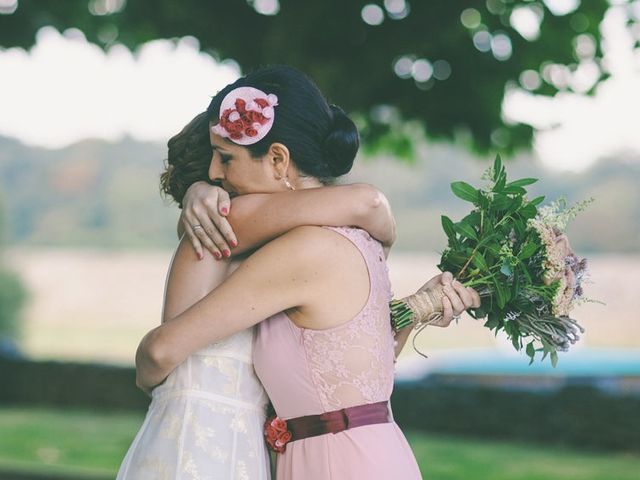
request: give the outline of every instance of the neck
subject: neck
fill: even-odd
[[[295,179],[294,185],[297,190],[321,187],[324,185],[317,178],[311,177],[299,177]]]

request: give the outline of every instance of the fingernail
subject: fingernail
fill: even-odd
[[[224,206],[221,210],[221,212],[223,215],[227,215],[228,211],[229,210],[225,207]]]
[[[199,252],[197,254],[198,259],[201,260],[203,259],[203,254]]]
[[[232,240],[228,243],[230,243],[231,247],[236,247],[238,245],[237,241],[233,240]]]
[[[225,257],[229,257],[230,255],[230,251],[225,249],[224,251],[223,249],[223,254]]]
[[[214,257],[219,260],[220,258],[221,260],[221,254],[218,252],[214,252]]]

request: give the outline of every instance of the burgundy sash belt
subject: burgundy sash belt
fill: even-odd
[[[265,438],[268,445],[272,450],[281,453],[285,451],[286,444],[297,440],[331,433],[335,434],[349,429],[367,425],[387,423],[391,422],[388,406],[388,401],[377,402],[377,403],[361,405],[328,412],[322,414],[305,416],[284,420],[278,417],[270,417],[265,424]]]
[[[384,423],[390,422],[388,406],[388,402],[385,401],[376,403],[361,405],[328,412],[322,414],[299,417],[287,420],[287,429],[291,432],[292,436],[291,441],[317,436],[329,433],[336,433],[361,426]]]

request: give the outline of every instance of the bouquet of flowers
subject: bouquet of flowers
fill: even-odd
[[[537,352],[542,352],[542,360],[549,356],[553,365],[557,363],[557,351],[565,351],[578,340],[583,328],[569,316],[572,307],[583,299],[583,282],[587,274],[587,260],[579,258],[574,254],[564,233],[569,222],[590,203],[592,199],[568,207],[564,201],[557,201],[539,208],[545,197],[528,198],[525,187],[534,183],[538,179],[526,178],[508,182],[504,167],[499,156],[482,177],[489,182],[485,187],[478,189],[465,182],[454,182],[451,186],[453,193],[460,198],[473,204],[474,209],[457,223],[442,215],[442,226],[449,242],[437,267],[442,271],[451,271],[460,283],[478,290],[482,301],[480,307],[469,312],[476,319],[486,318],[485,326],[497,332],[504,331],[517,350],[525,349],[532,363]],[[396,326],[413,321],[414,309],[409,301],[392,301],[391,307],[393,320]],[[434,292],[425,292],[425,299],[434,304]]]

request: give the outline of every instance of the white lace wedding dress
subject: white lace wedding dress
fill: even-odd
[[[121,465],[117,480],[265,480],[270,479],[268,455],[263,439],[263,428],[267,398],[262,386],[255,375],[252,362],[253,328],[205,348],[191,356],[171,374],[163,384],[153,390],[151,403],[144,421]]]

